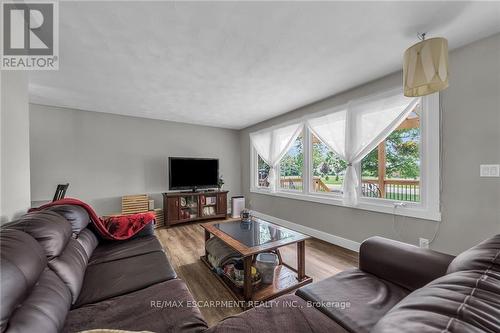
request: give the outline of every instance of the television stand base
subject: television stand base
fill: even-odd
[[[171,192],[163,193],[163,204],[165,220],[165,225],[170,226],[176,224],[201,220],[227,218],[227,191],[211,190],[213,191],[194,192],[190,191],[178,192]]]

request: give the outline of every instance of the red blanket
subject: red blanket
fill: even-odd
[[[114,240],[125,240],[131,238],[143,229],[148,224],[155,219],[154,213],[150,212],[109,217],[105,219],[101,219],[96,213],[91,206],[77,199],[71,198],[66,198],[40,206],[37,208],[31,208],[28,212],[43,210],[50,207],[60,205],[76,205],[85,209],[97,230],[103,238]]]

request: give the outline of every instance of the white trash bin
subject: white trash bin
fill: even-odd
[[[275,268],[278,264],[278,256],[273,253],[261,253],[257,255],[255,266],[261,275],[262,283],[269,284],[273,282]]]

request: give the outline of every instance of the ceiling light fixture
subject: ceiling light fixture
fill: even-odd
[[[403,77],[404,91],[404,95],[410,97],[424,96],[436,92],[446,89],[449,85],[448,80],[448,41],[444,38],[435,38],[425,39],[427,33],[422,33],[417,35],[421,41],[407,49],[404,54]]]

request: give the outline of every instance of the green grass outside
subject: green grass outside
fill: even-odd
[[[391,193],[386,193],[385,198],[387,199],[396,200],[407,201],[416,202],[420,202],[420,195],[415,194],[405,196],[400,194],[399,196],[399,198],[397,193],[389,192]]]
[[[336,180],[336,176],[329,176],[327,180],[325,177],[322,177],[320,178],[321,180],[324,184],[335,185],[341,185],[343,180],[339,176],[339,180]]]

